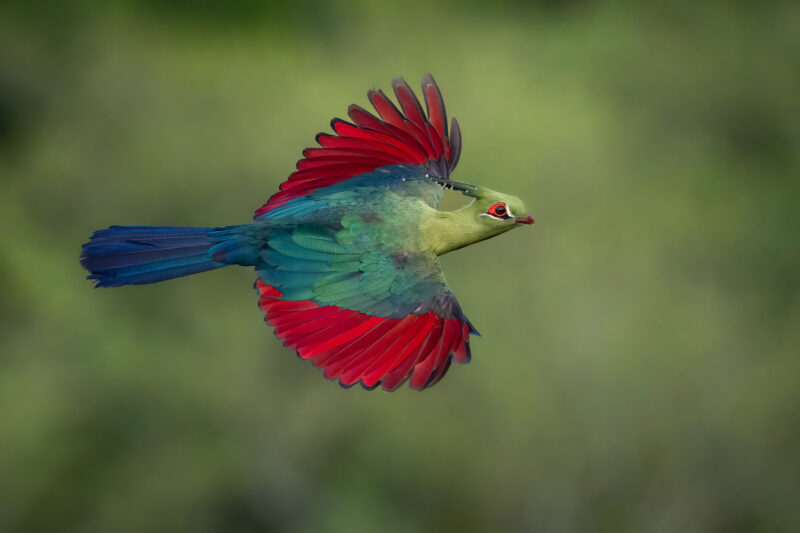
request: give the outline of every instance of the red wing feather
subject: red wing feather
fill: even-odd
[[[322,148],[310,148],[303,151],[304,158],[297,163],[297,170],[280,186],[280,190],[255,212],[256,218],[293,199],[310,193],[316,190],[392,164],[421,164],[431,161],[438,161],[440,165],[433,165],[433,174],[444,173],[440,178],[446,178],[455,167],[461,147],[461,139],[457,124],[454,119],[448,139],[445,108],[441,94],[432,76],[428,74],[422,80],[422,93],[427,114],[423,109],[413,91],[402,78],[396,78],[392,83],[400,109],[381,91],[369,91],[367,96],[379,115],[375,116],[357,105],[351,105],[347,111],[354,124],[334,118],[331,125],[336,135],[318,134],[317,141]]]
[[[416,361],[416,355],[427,338],[436,319],[434,313],[428,313],[419,317],[390,353],[374,363],[364,372],[363,384],[367,387],[373,387],[381,382],[381,378],[393,371],[413,356]],[[384,379],[383,384],[386,389],[395,390],[389,388]]]
[[[381,166],[386,163],[386,160],[354,154],[346,156],[338,155],[313,157],[299,160],[297,166],[298,170],[304,170],[312,168],[340,164],[355,164],[369,166]]]
[[[362,313],[333,306],[321,306],[309,300],[297,301],[281,300],[281,293],[259,280],[256,285],[261,295],[259,305],[266,314],[265,320],[275,327],[275,332],[288,348],[296,349],[301,358],[311,359],[314,365],[324,370],[324,375],[330,379],[338,379],[341,385],[347,387],[360,382],[364,388],[371,389],[381,384],[385,390],[394,390],[411,377],[411,388],[424,389],[436,384],[446,372],[453,357],[459,362],[467,362],[470,328],[458,319],[442,318],[432,311],[419,315],[412,314],[402,318],[375,317]]]
[[[384,336],[389,335],[397,325],[396,321],[392,320],[383,320],[365,334],[361,336],[350,345],[341,353],[327,362],[324,373],[327,378],[332,379],[341,378],[343,373],[346,368],[363,356],[370,353],[375,344],[381,340]],[[347,386],[352,385],[355,381],[347,382],[342,379],[342,385]]]
[[[368,92],[368,98],[373,105],[380,116],[387,123],[402,128],[406,119],[389,98],[384,94],[382,90],[374,91],[372,90]]]
[[[442,329],[442,319],[437,316],[427,333],[423,342],[414,350],[408,354],[405,359],[382,379],[383,387],[389,390],[395,390],[405,382],[413,373],[417,364],[423,363],[426,359],[439,343]]]
[[[359,379],[363,379],[365,371],[384,355],[388,351],[397,344],[398,340],[403,337],[405,332],[417,321],[417,315],[409,315],[397,322],[392,323],[391,328],[374,341],[368,348],[358,353],[347,365],[341,372],[341,380],[344,385],[348,386],[353,384]]]
[[[422,388],[437,381],[439,376],[443,375],[449,365],[449,361],[458,345],[460,340],[460,324],[454,320],[444,320],[444,328],[439,346],[439,350],[433,363],[419,369],[419,372],[415,371],[411,381],[412,388]]]
[[[424,117],[421,106],[414,92],[403,78],[399,77],[394,79],[392,83],[396,96],[405,115],[411,122],[423,129],[427,121]]]
[[[425,100],[428,117],[428,120],[435,129],[437,133],[436,137],[447,140],[447,118],[444,103],[440,92],[431,75],[429,74],[423,78],[422,85],[423,95]]]

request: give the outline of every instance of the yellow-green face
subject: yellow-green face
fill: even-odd
[[[532,225],[534,220],[523,203],[519,198],[487,189],[481,188],[474,202],[471,207],[473,212],[487,232],[495,235],[504,232],[521,225]]]

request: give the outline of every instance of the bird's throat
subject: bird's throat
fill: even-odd
[[[422,244],[424,248],[431,250],[438,255],[442,255],[488,238],[495,234],[486,232],[486,227],[476,220],[475,213],[467,206],[458,210],[452,211],[444,211],[432,210],[423,217],[421,227]]]

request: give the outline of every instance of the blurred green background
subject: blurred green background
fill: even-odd
[[[261,532],[619,531],[676,532],[800,532],[800,4],[680,1],[659,6],[627,2],[382,2],[132,1],[2,4],[0,22],[0,532]],[[444,382],[425,393],[343,390],[279,345],[257,310],[251,270],[228,269],[152,286],[93,291],[78,263],[79,248],[93,230],[110,224],[217,225],[244,223],[290,172],[304,147],[352,102],[367,105],[365,92],[403,74],[415,88],[424,73],[433,72],[464,133],[464,153],[455,177],[523,197],[538,224],[443,257],[448,280],[483,337],[473,342],[473,363],[453,367]]]

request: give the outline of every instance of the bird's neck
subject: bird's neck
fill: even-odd
[[[485,233],[485,227],[478,222],[474,213],[469,209],[469,205],[458,210],[452,211],[446,211],[430,210],[422,219],[421,230],[422,244],[424,248],[431,250],[438,255],[442,255],[448,252],[459,249],[492,236]]]

